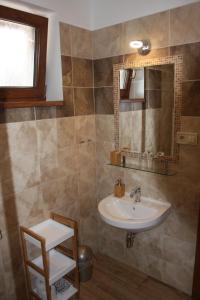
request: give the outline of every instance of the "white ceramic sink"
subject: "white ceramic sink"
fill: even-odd
[[[115,227],[126,229],[136,233],[137,232],[144,231],[152,228],[158,225],[164,221],[170,212],[171,204],[157,200],[145,197],[141,197],[141,202],[135,203],[133,199],[132,200],[127,192],[123,198],[117,198],[111,195],[104,199],[99,202],[98,208],[101,218],[107,223]]]

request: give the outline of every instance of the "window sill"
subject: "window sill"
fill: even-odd
[[[16,101],[0,102],[0,108],[4,108],[6,109],[13,108],[17,108],[34,107],[45,107],[58,106],[62,106],[64,105],[64,101],[55,101],[37,100],[34,100],[30,101]]]

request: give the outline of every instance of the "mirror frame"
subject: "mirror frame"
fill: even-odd
[[[130,62],[117,64],[113,65],[113,89],[114,111],[114,137],[115,149],[119,151],[121,150],[120,147],[119,129],[120,123],[119,119],[120,105],[119,107],[120,101],[120,85],[119,87],[120,79],[120,69],[138,68],[150,66],[159,65],[174,64],[174,114],[173,121],[174,119],[173,125],[172,150],[172,155],[168,156],[163,156],[162,159],[175,162],[179,159],[179,146],[176,142],[176,137],[177,133],[181,128],[181,120],[182,98],[182,92],[183,70],[183,57],[178,55],[179,56],[169,56],[165,57],[134,61]],[[123,150],[122,153],[129,157],[136,158],[139,154],[133,151]]]

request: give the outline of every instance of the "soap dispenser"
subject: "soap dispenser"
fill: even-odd
[[[114,187],[114,196],[120,198],[124,196],[125,194],[125,184],[121,182],[123,181],[120,179],[118,179]]]

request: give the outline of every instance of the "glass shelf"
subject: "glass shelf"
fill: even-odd
[[[159,175],[172,176],[177,174],[177,171],[173,169],[170,169],[170,167],[165,169],[166,168],[160,168],[156,166],[157,167],[151,168],[144,167],[137,165],[132,164],[130,163],[126,163],[124,166],[123,164],[117,165],[109,163],[107,165],[121,168],[128,169],[136,170],[141,171],[152,173],[159,174]]]

